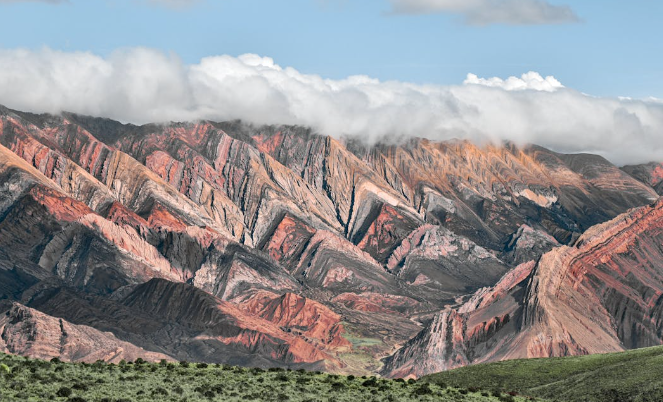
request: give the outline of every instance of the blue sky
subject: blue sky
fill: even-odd
[[[371,142],[394,138],[416,136],[439,140],[457,138],[496,143],[506,140],[521,144],[535,143],[562,152],[587,152],[600,154],[618,164],[663,161],[663,49],[660,29],[663,18],[663,1],[647,0],[300,0],[0,0],[0,104],[23,111],[56,113],[68,111],[134,123],[240,119],[257,124],[299,124],[336,137],[354,136]]]
[[[11,49],[20,47],[38,49],[44,46],[63,51],[89,51],[104,56],[119,48],[141,46],[175,52],[187,63],[197,63],[202,57],[222,54],[237,55],[252,53],[272,57],[280,66],[292,66],[302,72],[337,79],[356,74],[364,74],[384,80],[398,80],[418,83],[459,84],[470,71],[481,77],[506,77],[532,71],[554,76],[566,86],[598,96],[663,97],[663,43],[661,29],[663,18],[663,2],[648,0],[618,0],[548,1],[553,5],[568,5],[580,21],[567,23],[522,25],[491,24],[483,26],[469,25],[457,14],[441,12],[436,13],[395,15],[389,0],[201,0],[185,7],[159,6],[157,0],[72,0],[58,4],[0,0],[0,48]]]

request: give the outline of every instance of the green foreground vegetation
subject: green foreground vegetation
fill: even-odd
[[[148,363],[139,359],[135,362],[116,365],[99,362],[91,364],[35,360],[0,353],[0,401],[38,401],[49,400],[75,402],[184,401],[352,401],[427,401],[504,402],[534,400],[505,393],[442,387],[438,385],[415,381],[389,380],[372,377],[339,376],[317,372],[291,371],[280,369],[263,370],[220,365],[194,364],[185,362],[173,363]]]
[[[553,401],[577,402],[658,402],[663,401],[663,347],[653,347],[619,353],[573,357],[521,360],[516,360],[471,366],[423,377],[420,381],[459,387],[477,387],[483,389],[507,389]]]
[[[299,370],[245,368],[233,366],[167,362],[149,363],[139,359],[135,362],[122,362],[118,365],[99,362],[93,364],[35,360],[0,353],[0,401],[39,401],[48,400],[74,402],[184,401],[352,401],[415,401],[518,402],[528,400],[578,402],[646,402],[663,401],[663,346],[620,353],[561,358],[518,360],[471,366],[425,377],[419,381],[390,380],[371,377],[344,376]]]

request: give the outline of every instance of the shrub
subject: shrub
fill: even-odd
[[[57,357],[55,357],[51,359],[50,362],[56,364],[60,364],[61,362],[61,360]]]
[[[500,396],[499,399],[502,402],[513,402],[515,401],[514,397],[508,394],[502,396]]]
[[[460,394],[465,395],[467,395],[469,391],[466,389],[461,389],[459,390]]]
[[[65,387],[61,387],[56,393],[57,396],[60,397],[69,397],[74,392],[69,388]]]
[[[140,365],[145,364],[146,362],[145,360],[139,357],[135,360],[135,364]]]
[[[87,391],[88,389],[88,388],[85,384],[79,383],[74,383],[76,384],[72,385],[72,389],[84,391]]]
[[[264,371],[263,369],[258,367],[255,367],[251,369],[250,372],[255,375],[260,373],[264,373]]]
[[[0,373],[4,374],[8,374],[12,372],[11,371],[9,367],[5,364],[0,364]]]
[[[365,387],[373,387],[377,386],[377,382],[375,378],[373,377],[372,377],[368,379],[364,381],[363,381],[361,385]]]
[[[169,394],[167,390],[161,387],[155,388],[157,389],[152,390],[152,396],[157,396],[161,395],[162,396],[168,396]]]
[[[332,382],[331,389],[334,391],[338,391],[344,388],[345,388],[345,384],[338,382],[334,382],[333,384]]]
[[[209,366],[208,365],[207,363],[200,362],[202,363],[198,363],[196,367],[199,369],[205,369]]]
[[[279,381],[283,381],[284,382],[289,380],[288,376],[284,373],[280,373],[276,375],[275,379]]]
[[[186,368],[190,367],[189,366],[189,363],[187,361],[183,360],[179,362],[180,366]]]
[[[416,383],[416,380],[412,378],[411,378],[406,382],[411,385]]]
[[[418,387],[413,391],[413,394],[418,396],[423,395],[431,395],[432,391],[428,383],[424,383]]]
[[[87,402],[84,398],[76,396],[77,397],[71,397],[67,399],[67,402]]]

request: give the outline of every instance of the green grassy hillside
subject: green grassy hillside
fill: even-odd
[[[553,401],[624,402],[646,402],[663,401],[663,347],[653,347],[620,353],[574,357],[542,359],[517,360],[471,366],[427,376],[422,381],[459,387],[512,390],[522,394],[536,396]]]
[[[98,362],[93,364],[74,364],[33,360],[15,356],[0,354],[0,401],[38,401],[49,400],[74,402],[185,401],[305,401],[447,401],[486,402],[523,401],[527,399],[503,394],[495,396],[486,392],[471,392],[466,389],[449,388],[420,382],[333,375],[300,371],[250,369],[226,366],[165,362],[154,364],[138,361],[134,363],[115,365]]]

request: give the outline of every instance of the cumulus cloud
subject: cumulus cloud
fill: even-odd
[[[530,71],[530,72],[523,74],[520,78],[512,76],[506,79],[502,79],[498,77],[487,78],[480,78],[474,74],[468,74],[464,84],[468,85],[472,84],[500,88],[511,91],[516,90],[529,90],[527,89],[551,92],[565,87],[553,76],[542,77],[539,73]]]
[[[524,25],[557,24],[575,22],[580,20],[569,6],[551,5],[548,1],[540,0],[390,0],[393,12],[399,14],[418,14],[449,13],[461,15],[467,24],[474,25],[504,24],[513,25]]]
[[[196,64],[186,65],[176,55],[143,48],[133,48],[115,52],[107,58],[84,52],[69,53],[51,50],[0,50],[0,103],[19,110],[56,113],[63,110],[138,123],[207,119],[214,120],[242,119],[257,124],[296,124],[310,126],[322,133],[338,137],[351,136],[373,141],[414,136],[443,140],[454,138],[498,142],[507,140],[520,144],[534,143],[562,152],[597,152],[618,164],[663,161],[663,104],[658,101],[592,97],[563,86],[553,77],[542,78],[538,73],[528,73],[519,78],[481,78],[470,74],[465,84],[452,86],[423,85],[394,81],[383,82],[367,76],[353,76],[340,80],[329,80],[316,75],[304,74],[290,67],[281,67],[269,58],[255,55],[206,57]]]

